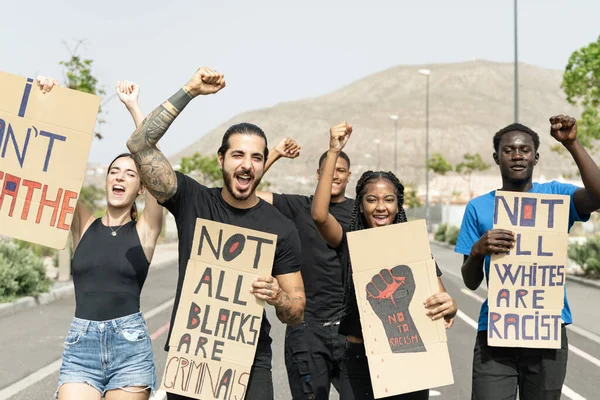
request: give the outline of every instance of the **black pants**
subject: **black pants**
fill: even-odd
[[[244,399],[247,400],[274,400],[272,375],[269,369],[252,367],[249,379],[247,390]],[[167,393],[167,400],[195,400],[193,398],[171,393]]]
[[[518,389],[520,400],[549,400],[560,399],[562,386],[565,379],[568,355],[568,343],[565,326],[561,328],[562,341],[560,349],[539,349],[492,347],[487,345],[487,331],[478,332],[474,350],[472,388],[472,400],[509,400],[516,399]]]
[[[374,398],[366,354],[364,345],[347,342],[341,368],[340,389],[340,400],[374,400]],[[387,397],[384,399],[393,400],[425,400],[429,399],[429,389],[420,391]]]
[[[338,333],[339,324],[326,324],[306,321],[294,328],[288,327],[286,331],[285,350],[285,360],[290,388],[293,400],[305,400],[309,399],[324,400],[329,399],[330,387],[332,383],[339,393],[340,366],[345,347],[345,337]]]

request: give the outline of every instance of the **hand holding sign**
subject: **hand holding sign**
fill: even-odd
[[[395,353],[414,352],[421,352],[426,351],[409,311],[409,306],[416,287],[411,268],[406,265],[399,265],[389,269],[382,269],[378,274],[374,275],[371,281],[366,285],[367,298],[371,306],[382,322],[387,335],[391,351]]]
[[[45,94],[51,91],[54,86],[59,86],[59,84],[55,79],[46,77],[44,76],[38,76],[35,81],[37,85],[42,92],[44,94]]]
[[[330,128],[330,150],[341,151],[345,146],[347,142],[351,135],[353,129],[352,126],[344,121],[345,122],[335,125]]]
[[[476,256],[481,256],[481,257],[492,254],[507,253],[514,247],[515,243],[514,233],[512,231],[503,229],[490,229],[472,246],[471,255]]]
[[[567,147],[575,142],[577,138],[577,127],[575,118],[568,116],[560,114],[561,115],[554,116],[549,119],[551,124],[551,128],[550,132],[553,137],[562,144]]]
[[[189,81],[183,88],[193,97],[200,95],[207,95],[216,93],[226,86],[225,79],[223,74],[209,68],[203,67],[204,68],[199,68]]]
[[[424,305],[427,310],[426,314],[433,320],[439,319],[443,317],[447,322],[453,319],[447,316],[456,314],[456,312],[454,303],[450,295],[446,292],[441,292],[435,294],[427,299],[424,303]],[[452,325],[451,325],[446,327],[448,328]]]
[[[262,277],[256,278],[252,285],[252,289],[249,291],[253,294],[258,298],[265,301],[271,305],[276,305],[280,303],[283,299],[283,292],[279,285],[278,280],[271,276]]]
[[[283,157],[293,159],[299,156],[301,148],[295,140],[286,137],[279,142],[275,147],[274,150],[278,153]]]

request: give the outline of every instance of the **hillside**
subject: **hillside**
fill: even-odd
[[[478,152],[492,164],[492,136],[498,130],[513,121],[513,64],[477,60],[470,62],[413,66],[399,66],[365,77],[331,93],[319,97],[279,104],[271,108],[249,111],[228,120],[170,159],[175,164],[184,156],[188,156],[201,149],[218,149],[223,132],[232,124],[244,121],[252,122],[262,127],[268,136],[270,147],[285,136],[292,137],[303,146],[302,156],[294,161],[283,160],[274,166],[266,179],[275,184],[277,190],[300,193],[311,193],[314,189],[314,175],[318,158],[327,148],[329,125],[345,120],[354,125],[354,134],[346,149],[353,162],[352,170],[355,179],[366,169],[377,168],[378,148],[373,139],[380,138],[379,153],[380,169],[393,170],[394,125],[388,116],[398,114],[398,175],[404,183],[424,184],[425,136],[425,98],[426,78],[416,72],[421,68],[431,68],[430,83],[430,153],[440,152],[452,163],[459,162],[465,152]],[[579,117],[579,112],[567,103],[560,87],[562,71],[546,69],[526,64],[520,64],[520,122],[536,130],[541,136],[541,159],[535,174],[553,178],[571,170],[570,163],[549,151],[554,142],[549,133],[548,117],[561,112]]]

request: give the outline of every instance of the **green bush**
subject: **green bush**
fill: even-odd
[[[584,243],[570,245],[568,249],[568,256],[579,265],[583,268],[586,275],[593,277],[600,277],[600,236],[595,236],[590,238]]]
[[[434,235],[434,239],[437,241],[444,242],[446,241],[446,236],[447,224],[443,223],[440,223],[437,227],[436,231]]]
[[[58,250],[38,244],[26,241],[14,239],[13,241],[19,248],[24,249],[30,249],[36,256],[41,257],[54,257],[58,254]]]
[[[7,302],[19,297],[39,294],[48,291],[51,282],[46,278],[44,265],[42,259],[34,254],[29,248],[20,248],[17,244],[9,242],[0,242],[0,302]]]
[[[445,234],[446,242],[452,245],[456,245],[456,244],[458,237],[459,232],[459,228],[455,226],[449,226],[446,231]]]

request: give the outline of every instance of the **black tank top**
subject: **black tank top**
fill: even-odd
[[[72,262],[72,271],[76,301],[75,317],[95,321],[103,321],[118,318],[139,312],[140,308],[140,296],[142,288],[148,273],[149,265],[140,242],[135,221],[131,221],[121,227],[106,227],[98,217],[90,226],[84,234],[76,249]],[[117,236],[111,236],[112,230],[117,231]]]

